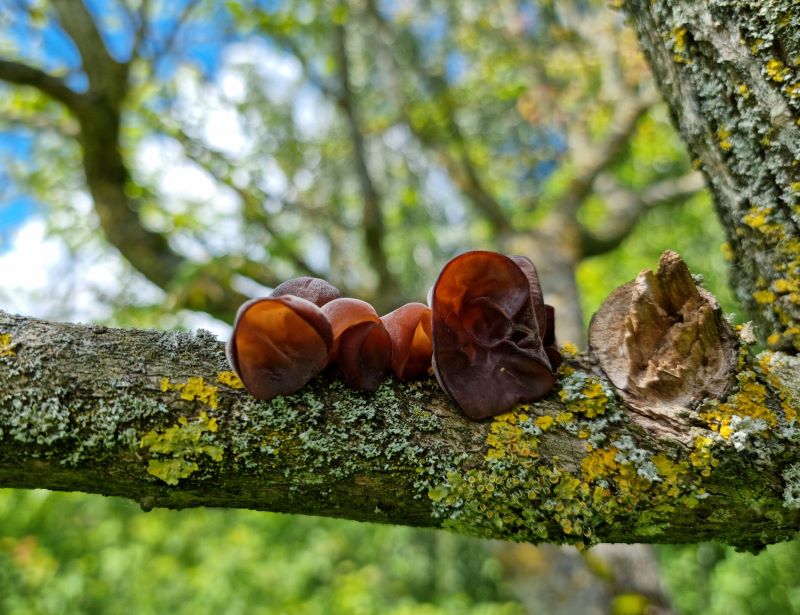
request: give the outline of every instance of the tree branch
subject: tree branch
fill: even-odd
[[[364,140],[353,95],[350,74],[350,63],[347,50],[347,32],[344,24],[336,24],[334,28],[335,52],[337,63],[340,95],[336,99],[338,105],[345,115],[349,129],[355,165],[361,188],[363,203],[363,221],[365,245],[370,259],[370,263],[377,273],[379,282],[378,294],[391,297],[399,296],[399,285],[389,267],[385,247],[385,227],[380,199],[366,162],[367,157]]]
[[[156,54],[159,59],[166,56],[172,49],[177,39],[181,29],[191,14],[199,4],[199,0],[188,0],[177,17],[171,29],[164,38],[161,48]]]
[[[76,46],[80,55],[83,68],[89,80],[90,88],[109,97],[112,101],[119,101],[124,97],[125,85],[127,78],[127,70],[125,65],[117,63],[111,56],[92,16],[82,0],[51,0],[59,18],[59,23]]]
[[[151,7],[151,0],[142,0],[141,5],[135,15],[128,9],[124,2],[123,3],[127,10],[133,33],[133,41],[131,47],[131,55],[128,64],[141,56],[141,49],[143,43],[150,33],[149,28],[149,23]]]
[[[611,212],[599,231],[595,232],[583,225],[580,228],[581,256],[588,257],[604,254],[618,247],[633,230],[644,213],[657,206],[689,198],[705,187],[705,181],[701,173],[693,172],[678,178],[670,178],[654,183],[638,192],[626,188],[618,184],[611,176],[606,174],[600,175],[595,183],[595,190],[609,205]]]
[[[22,63],[0,59],[0,80],[15,84],[33,87],[61,103],[73,112],[83,104],[82,95],[69,88],[63,80],[42,70]]]
[[[684,323],[656,319],[633,329],[632,348],[654,347],[659,356],[683,348],[670,329],[705,322],[704,356],[724,357],[738,384],[726,396],[671,408],[652,401],[665,393],[648,382],[650,401],[642,407],[642,388],[631,407],[620,402],[611,383],[587,360],[574,360],[560,372],[557,390],[547,398],[487,422],[471,422],[458,412],[432,379],[404,385],[391,380],[374,393],[352,392],[330,374],[323,374],[297,394],[261,403],[250,397],[228,371],[221,344],[207,333],[186,334],[49,323],[0,313],[0,486],[78,490],[137,499],[143,508],[206,506],[240,507],[450,529],[477,536],[532,542],[680,542],[714,539],[752,550],[793,536],[800,527],[800,459],[793,417],[800,409],[800,359],[775,353],[752,360],[745,351],[714,355],[706,308],[686,311]],[[688,271],[668,284],[669,303],[678,293],[697,296]],[[651,318],[638,299],[630,315],[612,309],[615,318]],[[665,340],[637,343],[636,335],[652,337],[656,325]],[[692,379],[706,367],[687,376],[681,385],[704,387]],[[625,298],[616,291],[613,307]]]
[[[230,172],[231,163],[223,155],[186,134],[184,130],[176,126],[169,126],[162,118],[151,112],[144,111],[146,116],[160,132],[174,139],[180,143],[187,158],[199,166],[221,184],[236,193],[243,205],[246,222],[257,224],[266,231],[281,253],[274,256],[284,256],[296,269],[299,273],[313,277],[324,277],[322,273],[315,270],[285,239],[282,234],[275,229],[268,216],[264,214],[263,203],[270,197],[281,201],[288,206],[286,199],[266,194],[256,186],[252,186],[247,189],[241,187],[233,179]],[[260,283],[269,286],[275,286],[281,281],[276,281],[273,275],[263,265],[261,274],[254,279]],[[256,271],[256,267],[250,266],[251,271]]]
[[[659,99],[656,92],[652,91],[634,96],[630,99],[620,100],[610,124],[611,130],[602,142],[593,145],[587,141],[572,145],[571,150],[577,167],[575,175],[564,193],[554,207],[555,214],[561,218],[573,219],[577,211],[591,193],[595,179],[615,162],[623,152],[640,119]]]
[[[623,6],[633,25],[660,89],[686,144],[706,175],[735,260],[731,268],[732,283],[738,299],[757,322],[764,339],[772,348],[800,354],[800,262],[797,241],[800,229],[796,208],[800,183],[800,132],[797,91],[798,68],[794,61],[800,46],[800,31],[795,23],[784,24],[784,16],[795,8],[791,0],[780,0],[767,13],[748,3],[735,4],[730,11],[721,10],[721,4],[680,0],[625,0]]]
[[[514,231],[511,223],[499,203],[486,187],[478,172],[471,157],[461,129],[455,117],[456,106],[447,88],[445,80],[439,76],[430,74],[425,68],[417,42],[412,33],[407,36],[407,46],[410,56],[408,64],[433,95],[441,98],[442,102],[438,105],[445,118],[447,131],[457,152],[453,154],[446,145],[440,142],[431,131],[427,131],[407,117],[403,118],[406,124],[423,146],[434,148],[448,175],[470,201],[477,212],[487,220],[497,235],[505,235]],[[394,51],[396,38],[389,25],[380,12],[374,0],[368,0],[366,7],[368,13],[377,30],[386,38],[383,47],[388,50],[391,63],[394,68],[399,70],[399,61]],[[404,98],[402,102],[406,116],[411,103]]]

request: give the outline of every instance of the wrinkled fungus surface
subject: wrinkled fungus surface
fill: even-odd
[[[548,337],[546,315],[535,269],[528,259],[513,259],[498,253],[474,250],[456,257],[445,266],[435,284],[432,293],[432,308],[433,366],[441,386],[470,418],[481,419],[506,412],[517,403],[535,400],[544,396],[552,389],[555,379],[551,362],[544,348],[543,339]],[[537,321],[537,312],[544,317],[542,321]]]

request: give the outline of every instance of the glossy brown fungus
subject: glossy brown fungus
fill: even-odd
[[[276,297],[286,295],[294,295],[310,301],[319,307],[321,307],[332,300],[341,298],[342,294],[337,288],[322,278],[307,277],[302,277],[294,278],[282,283],[273,290],[271,296]]]
[[[336,363],[346,384],[354,388],[370,391],[377,389],[388,373],[392,356],[392,344],[389,334],[374,309],[369,303],[354,298],[340,298],[327,303],[321,308],[330,323],[333,333],[333,345],[332,362]]]
[[[530,288],[532,304],[539,331],[540,338],[553,370],[557,369],[563,360],[557,348],[555,337],[555,315],[553,306],[544,304],[542,291],[538,273],[533,263],[528,257],[516,255],[508,256],[519,266],[528,279]]]
[[[426,375],[431,367],[432,353],[431,324],[431,311],[429,307],[421,303],[409,303],[380,318],[390,336],[392,347],[391,370],[400,381],[405,381]]]
[[[328,363],[333,346],[333,335],[331,325],[319,307],[310,301],[296,296],[287,294],[279,296],[251,300],[242,305],[237,313],[232,336],[227,347],[227,353],[230,364],[239,376],[247,389],[254,397],[265,400],[295,392],[320,372]]]
[[[506,412],[517,403],[536,400],[546,395],[552,388],[555,381],[552,364],[544,345],[545,340],[554,348],[552,312],[543,306],[538,277],[531,262],[521,257],[513,258],[489,251],[471,251],[458,256],[445,265],[434,286],[432,293],[432,321],[433,367],[441,386],[470,418],[481,419]]]

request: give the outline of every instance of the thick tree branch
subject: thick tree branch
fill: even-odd
[[[715,355],[738,383],[722,399],[701,399],[679,409],[662,403],[666,390],[645,379],[631,408],[619,402],[609,381],[585,358],[560,371],[558,387],[548,398],[487,422],[472,422],[462,416],[431,379],[405,385],[390,380],[372,395],[350,391],[332,373],[321,376],[295,395],[259,403],[242,390],[227,368],[221,344],[208,334],[165,333],[50,323],[0,313],[0,486],[86,491],[133,498],[144,507],[226,506],[333,516],[389,523],[447,528],[478,536],[515,540],[585,543],[600,541],[676,542],[715,539],[751,549],[792,537],[800,527],[800,435],[793,421],[800,397],[798,358],[766,353],[756,362],[743,351]],[[696,325],[704,331],[703,352],[713,354],[717,343],[708,326],[728,327],[703,306],[714,301],[701,293],[701,304],[687,303],[684,322],[648,321],[651,311],[638,299],[628,316],[618,309],[622,294],[612,304],[614,319],[640,323],[631,335],[664,335],[663,342],[650,341],[659,362],[672,352],[684,352],[687,335]],[[678,295],[697,296],[689,276],[666,278],[658,271],[666,293],[639,285],[650,301],[674,301]],[[684,384],[702,389],[698,371]],[[675,326],[684,332],[676,338],[671,332]]]
[[[80,132],[76,135],[81,148],[86,182],[105,236],[136,269],[160,288],[171,291],[180,304],[176,307],[200,310],[225,319],[232,317],[237,307],[246,298],[230,286],[230,272],[213,271],[213,267],[200,271],[177,290],[172,286],[187,264],[186,259],[171,248],[166,237],[144,227],[138,213],[139,203],[127,194],[130,174],[119,146],[123,104],[127,91],[127,65],[118,63],[110,56],[94,21],[84,4],[80,1],[54,0],[62,27],[75,42],[90,80],[90,91],[84,94],[74,92],[58,78],[38,69],[19,63],[0,60],[0,80],[35,87],[68,107],[74,114],[80,126]],[[253,266],[249,263],[246,270],[253,272]]]
[[[677,178],[671,178],[656,182],[637,192],[621,186],[610,175],[600,175],[595,182],[595,190],[609,205],[611,210],[600,231],[595,232],[581,224],[581,253],[584,258],[606,253],[618,247],[633,230],[643,214],[654,207],[689,198],[705,187],[704,177],[697,171]]]
[[[765,12],[758,3],[698,2],[691,0],[629,0],[621,3],[631,19],[661,91],[690,150],[705,172],[735,259],[730,271],[737,296],[759,324],[759,331],[772,348],[800,353],[800,222],[797,213],[800,178],[800,107],[799,84],[800,30],[794,22],[784,19],[797,9],[793,0],[775,0]]]

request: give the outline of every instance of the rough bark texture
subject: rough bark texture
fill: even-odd
[[[207,506],[240,507],[452,529],[470,535],[533,542],[666,542],[714,539],[750,549],[789,538],[800,528],[800,463],[795,422],[800,396],[799,359],[775,352],[752,358],[744,344],[730,360],[734,383],[725,399],[706,399],[671,416],[671,429],[681,429],[679,438],[635,412],[628,411],[590,358],[575,358],[560,370],[556,391],[546,399],[483,423],[465,419],[430,378],[407,386],[390,380],[372,395],[349,390],[332,374],[325,374],[295,395],[261,403],[248,395],[226,365],[222,344],[210,335],[110,329],[103,327],[51,323],[0,313],[0,486],[84,491],[133,498],[145,508]]]
[[[620,3],[630,16],[673,117],[699,166],[705,172],[721,219],[728,235],[733,285],[737,295],[759,325],[759,331],[771,347],[795,353],[800,350],[800,146],[800,13],[794,0],[714,0],[700,3],[695,0],[624,0]]]

